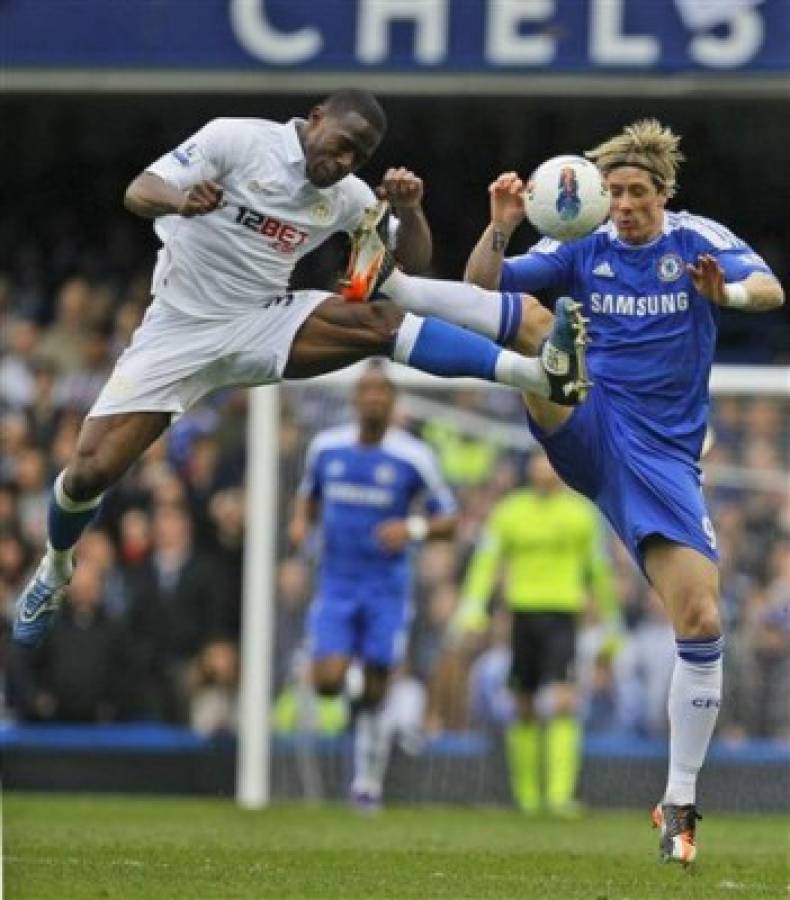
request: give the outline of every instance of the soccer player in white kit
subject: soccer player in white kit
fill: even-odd
[[[35,647],[47,634],[73,571],[73,548],[99,506],[103,492],[115,483],[174,419],[207,394],[223,387],[272,383],[284,378],[303,378],[338,369],[369,356],[386,356],[437,375],[478,377],[574,402],[573,323],[558,315],[545,356],[551,363],[521,356],[480,335],[437,319],[422,319],[391,302],[351,303],[325,291],[289,291],[288,282],[297,260],[338,231],[357,232],[377,200],[371,188],[353,175],[376,151],[386,128],[386,116],[375,98],[365,91],[339,91],[311,110],[308,119],[281,124],[261,119],[216,119],[150,166],[127,187],[124,204],[131,212],[156,221],[155,229],[163,243],[152,279],[153,303],[82,426],[74,456],[55,482],[48,517],[48,546],[43,560],[18,601],[13,636],[18,643]],[[430,233],[420,208],[423,184],[411,172],[389,169],[382,187],[400,220],[395,255],[404,266],[424,266],[430,258]],[[503,345],[524,343],[521,294],[495,294],[500,313],[492,335]],[[468,285],[426,281],[427,293],[448,292],[474,309],[481,289]],[[572,361],[557,370],[556,358]]]

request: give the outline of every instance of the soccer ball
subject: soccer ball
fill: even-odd
[[[602,223],[608,215],[610,199],[608,190],[596,165],[581,156],[564,155],[551,158],[538,166],[529,178],[524,196],[526,214],[531,224],[542,234],[560,241],[572,240],[590,233]]]

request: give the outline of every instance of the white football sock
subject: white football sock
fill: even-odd
[[[500,334],[502,311],[502,296],[499,292],[489,291],[468,283],[446,281],[409,276],[395,268],[381,288],[382,292],[401,308],[423,317],[433,316],[464,327],[496,340]]]
[[[523,356],[507,349],[503,349],[496,360],[495,377],[497,382],[516,388],[523,392],[536,394],[547,399],[550,394],[549,382],[541,361],[537,358]]]
[[[74,549],[56,550],[48,542],[43,560],[41,572],[46,582],[55,585],[60,585],[70,581],[74,566]]]
[[[365,792],[377,797],[381,795],[391,747],[391,731],[384,719],[380,708],[374,710],[364,709],[359,712],[356,719],[354,742],[354,769],[353,790]]]
[[[704,761],[719,712],[722,688],[722,660],[720,656],[712,662],[704,663],[691,662],[679,656],[676,660],[670,689],[668,706],[670,725],[670,752],[669,773],[664,802],[679,805],[694,804],[697,777]]]

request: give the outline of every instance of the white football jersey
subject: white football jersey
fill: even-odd
[[[352,174],[330,187],[319,190],[306,179],[304,154],[296,131],[297,119],[284,124],[261,119],[222,118],[211,121],[181,145],[146,168],[182,191],[207,178],[223,186],[225,206],[208,214],[189,218],[173,215],[157,218],[154,229],[163,243],[153,278],[152,293],[183,312],[204,319],[226,318],[246,312],[269,297],[285,292],[295,263],[337,231],[354,231],[365,209],[376,201],[372,189]]]

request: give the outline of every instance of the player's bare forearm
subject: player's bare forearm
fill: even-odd
[[[746,312],[760,312],[769,311],[781,307],[785,301],[785,295],[781,283],[773,276],[766,273],[756,272],[750,275],[742,282],[748,293],[748,304],[741,309]]]
[[[177,214],[186,217],[208,214],[223,205],[223,190],[219,184],[208,179],[193,185],[186,190],[179,189],[153,173],[143,172],[131,182],[125,193],[124,204],[129,211],[141,217],[151,219],[166,215]]]
[[[317,501],[310,497],[296,496],[293,515],[288,527],[288,538],[295,547],[301,546],[304,542],[317,519],[319,510]]]
[[[408,274],[418,274],[425,271],[430,264],[432,256],[432,237],[430,227],[421,207],[406,207],[394,209],[400,223],[397,236],[395,251],[395,256],[398,262]]]
[[[132,181],[127,188],[124,198],[124,204],[127,210],[138,216],[151,219],[165,215],[178,213],[184,201],[184,192],[176,188],[152,173],[143,172]]]
[[[489,290],[495,290],[499,287],[502,267],[508,243],[512,232],[504,226],[492,221],[483,233],[468,259],[464,274],[465,281]]]
[[[453,538],[457,529],[458,521],[456,516],[434,516],[428,519],[428,526],[427,539],[432,540],[449,540]]]

